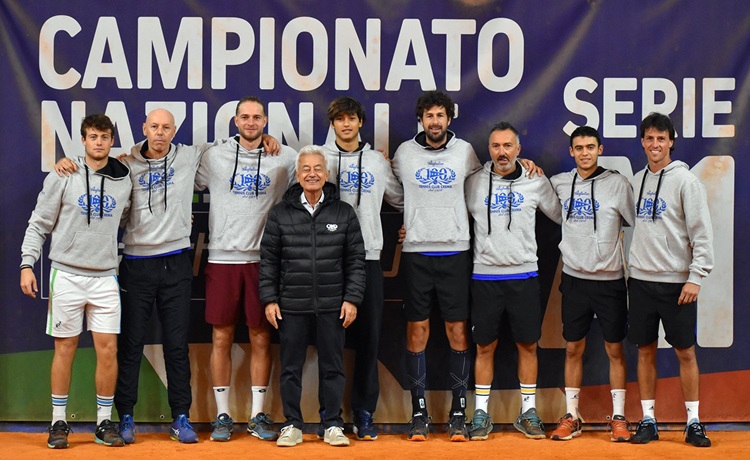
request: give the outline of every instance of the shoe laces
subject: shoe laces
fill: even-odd
[[[373,419],[371,414],[367,411],[363,410],[357,414],[357,423],[361,428],[368,429],[372,427],[373,423]]]
[[[488,414],[484,412],[477,412],[479,413],[475,413],[472,420],[472,424],[475,425],[483,425],[488,417]]]
[[[452,414],[449,420],[449,426],[454,427],[459,427],[463,424],[465,424],[466,419],[465,414],[461,413],[455,413],[453,414]]]
[[[427,416],[423,415],[416,415],[418,416],[413,416],[413,417],[410,422],[413,426],[414,429],[425,429],[429,423],[429,420]]]
[[[186,416],[182,415],[180,415],[175,421],[181,429],[186,428],[194,431],[193,427],[192,426]]]
[[[687,429],[692,429],[693,432],[698,436],[704,437],[706,436],[704,427],[702,423],[698,422],[694,422],[692,423],[686,427],[685,431],[689,430]]]
[[[121,421],[121,425],[123,429],[124,430],[131,429],[131,430],[135,428],[135,424],[133,419],[131,416],[125,415]]]
[[[622,420],[613,418],[608,421],[608,426],[611,432],[613,432],[617,429],[625,430],[630,431],[630,423],[626,420]],[[609,419],[609,415],[607,418]]]
[[[292,434],[292,430],[294,429],[294,426],[292,425],[288,425],[284,427],[283,427],[280,432],[280,437],[289,436],[293,435]]]
[[[261,424],[270,425],[274,423],[273,421],[268,414],[262,413],[260,413],[255,417],[256,423]]]
[[[571,417],[564,417],[559,420],[558,424],[561,428],[562,427],[568,428],[571,432],[576,430],[577,426],[576,420]],[[541,421],[537,416],[536,418],[539,424]]]
[[[540,417],[536,415],[529,415],[531,416],[526,416],[524,417],[530,426],[534,428],[541,429],[542,425],[542,422]]]
[[[54,424],[50,425],[46,431],[53,435],[56,434],[63,433],[67,434],[73,431],[69,424],[65,423],[66,422],[60,423],[59,421]]]

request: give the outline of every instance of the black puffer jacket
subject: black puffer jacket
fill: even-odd
[[[324,200],[312,215],[303,206],[300,199],[303,189],[299,184],[292,185],[285,193],[283,201],[274,206],[269,214],[261,243],[260,294],[261,303],[278,302],[282,313],[303,314],[308,313],[338,312],[345,300],[359,306],[362,302],[365,288],[365,256],[364,243],[356,213],[350,205],[340,200],[334,184],[326,183],[324,187]]]

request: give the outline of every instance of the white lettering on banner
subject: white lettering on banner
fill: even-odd
[[[187,89],[202,89],[204,60],[209,59],[211,89],[227,89],[227,73],[236,66],[245,74],[256,69],[258,86],[261,90],[277,89],[275,78],[276,61],[280,59],[282,77],[289,88],[299,91],[311,91],[321,87],[333,72],[335,89],[349,90],[352,78],[360,77],[365,91],[381,91],[381,74],[386,74],[385,91],[399,91],[403,81],[418,81],[423,91],[437,88],[431,55],[439,62],[440,56],[434,40],[427,41],[420,19],[408,18],[401,21],[390,63],[383,63],[382,19],[367,18],[363,37],[351,18],[338,18],[332,32],[321,21],[312,17],[295,17],[282,26],[280,43],[277,50],[275,18],[259,17],[257,37],[254,25],[239,17],[211,17],[210,45],[206,45],[203,30],[204,19],[200,17],[182,17],[174,42],[167,44],[160,17],[139,17],[137,28],[125,23],[123,29],[127,34],[137,34],[137,56],[127,56],[116,17],[99,17],[90,44],[78,36],[82,29],[78,20],[69,16],[58,15],[47,19],[42,25],[39,37],[39,69],[43,81],[52,89],[70,89],[77,85],[87,89],[95,89],[101,79],[113,79],[118,89],[133,89],[129,60],[135,60],[138,89],[152,89],[155,62],[165,89],[177,89],[182,80]],[[507,18],[493,18],[479,28],[473,19],[434,19],[431,24],[432,37],[444,36],[445,81],[439,85],[449,91],[460,91],[463,72],[462,49],[469,36],[476,42],[477,52],[475,67],[481,84],[491,92],[509,92],[521,82],[524,69],[524,34],[517,22]],[[61,73],[55,68],[56,54],[65,56],[88,49],[88,60],[82,75],[74,66]],[[312,50],[309,74],[301,74],[298,68],[299,41],[312,39]],[[508,43],[508,54],[494,52],[494,41],[500,35],[504,35]],[[494,64],[506,58],[508,65],[506,75],[495,75]],[[329,58],[329,33],[335,34],[333,63]],[[349,72],[353,61],[356,72]],[[103,62],[108,54],[112,62]],[[229,49],[229,43],[236,43],[236,47]],[[388,22],[394,29],[398,24]],[[250,59],[258,60],[250,66]],[[259,51],[255,57],[256,44]]]
[[[617,115],[631,115],[635,113],[634,101],[638,97],[631,95],[629,99],[621,93],[638,91],[638,78],[604,78],[602,96],[603,125],[601,133],[603,138],[634,138],[639,136],[637,125],[617,125],[616,120]],[[716,115],[732,114],[732,101],[718,99],[717,91],[733,91],[735,87],[735,78],[703,78],[702,83],[702,114],[701,135],[705,138],[735,137],[735,124],[716,124]],[[673,113],[678,108],[679,98],[677,85],[669,79],[661,78],[642,78],[641,83],[641,114],[644,118],[650,112],[657,111],[667,114]],[[593,95],[599,86],[596,81],[588,77],[579,76],[572,79],[565,86],[563,97],[564,105],[571,113],[582,116],[586,119],[583,124],[599,129],[600,113],[596,105],[578,97],[578,93],[582,91]],[[684,78],[682,88],[682,133],[677,134],[687,138],[693,138],[696,134],[696,83],[694,78]],[[578,125],[569,120],[563,127],[563,131],[569,136]]]
[[[112,17],[100,17],[97,25],[84,72],[81,87],[85,89],[91,89],[96,88],[99,78],[114,78],[119,89],[132,89],[133,85],[130,75],[127,61],[116,18]],[[105,51],[108,51],[112,62],[104,62]]]
[[[202,61],[203,47],[202,18],[182,18],[175,42],[171,60],[167,47],[159,18],[151,17],[140,17],[138,21],[138,89],[150,89],[152,85],[152,50],[158,66],[165,89],[175,89],[186,54],[187,54],[187,88],[192,89],[202,89]]]

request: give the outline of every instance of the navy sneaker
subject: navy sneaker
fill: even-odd
[[[456,411],[452,413],[451,412],[448,424],[449,438],[451,442],[462,442],[469,441],[469,433],[466,424],[466,416],[464,412],[460,411]]]
[[[68,435],[71,430],[68,424],[64,420],[59,420],[48,427],[49,434],[47,443],[49,448],[57,449],[66,448],[68,447]]]
[[[659,438],[657,423],[655,419],[649,417],[638,422],[635,434],[630,439],[630,443],[637,444],[645,444],[651,441],[658,440]]]
[[[126,444],[131,444],[135,443],[136,430],[136,426],[133,419],[132,415],[126,414],[121,417],[120,425],[119,426],[120,434]]]
[[[704,426],[697,419],[693,419],[685,428],[686,435],[685,442],[690,444],[696,447],[711,447],[711,440],[707,437]]]
[[[230,441],[233,430],[234,421],[228,414],[224,413],[218,415],[216,419],[210,423],[214,428],[210,438],[211,441],[220,442],[225,442]]]
[[[278,434],[272,429],[271,425],[274,423],[270,416],[261,412],[250,420],[247,427],[247,432],[252,435],[262,440],[273,441],[278,438]]]
[[[354,434],[356,435],[358,440],[376,440],[378,436],[377,431],[373,425],[373,418],[371,413],[365,410],[354,411],[353,430]]]
[[[197,434],[191,425],[186,415],[181,413],[173,422],[170,429],[170,439],[179,441],[181,443],[198,443],[198,438]]]

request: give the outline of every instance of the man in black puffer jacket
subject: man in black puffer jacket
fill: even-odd
[[[296,175],[298,182],[285,193],[283,201],[275,206],[269,214],[261,244],[260,297],[268,320],[279,331],[281,363],[280,390],[286,421],[277,441],[278,446],[294,446],[302,441],[303,418],[300,407],[302,370],[310,337],[315,335],[319,361],[319,384],[323,391],[325,403],[324,441],[334,446],[347,446],[350,442],[343,433],[343,423],[340,412],[344,389],[343,356],[345,330],[356,318],[358,305],[362,302],[365,286],[365,250],[358,220],[352,207],[339,199],[336,187],[329,183],[326,157],[319,146],[307,146],[298,153]]]

